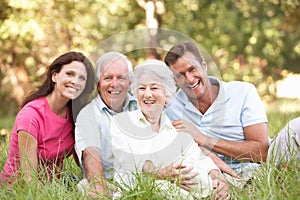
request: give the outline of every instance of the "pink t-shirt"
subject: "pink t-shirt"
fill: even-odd
[[[59,117],[52,111],[45,97],[40,98],[32,101],[27,104],[21,109],[16,118],[11,137],[8,158],[5,164],[4,169],[1,173],[1,178],[5,180],[11,177],[15,177],[20,166],[20,162],[18,146],[18,131],[22,130],[28,132],[37,140],[38,148],[37,152],[38,154],[39,171],[43,170],[43,174],[47,174],[51,180],[54,168],[56,173],[62,169],[63,165],[63,159],[73,154],[74,136],[70,114],[68,113],[66,118]],[[56,174],[60,177],[58,173]]]

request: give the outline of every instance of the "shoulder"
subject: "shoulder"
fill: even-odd
[[[90,120],[88,119],[94,118],[95,101],[95,99],[93,99],[93,100],[82,108],[78,115],[76,119],[76,122],[85,121]]]
[[[224,86],[228,88],[229,89],[252,89],[256,87],[252,84],[253,83],[238,81],[233,81],[229,82],[222,82]]]
[[[28,117],[36,114],[40,114],[44,112],[47,105],[46,99],[45,97],[41,97],[41,98],[36,99],[32,101],[31,101],[22,107],[17,117],[20,116],[24,115]]]
[[[230,82],[222,82],[224,89],[225,94],[228,95],[239,95],[240,97],[243,96],[247,96],[249,94],[257,94],[257,91],[255,87],[252,83],[239,81],[232,81]]]

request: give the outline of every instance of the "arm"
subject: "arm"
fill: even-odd
[[[268,132],[266,123],[259,123],[261,124],[251,125],[244,128],[244,132],[246,140],[242,142],[238,142],[219,139],[217,139],[206,136],[199,131],[197,131],[194,137],[195,141],[201,146],[211,149],[221,154],[232,158],[241,160],[246,161],[261,162],[266,160],[269,142],[268,141]]]
[[[23,170],[22,172],[25,177],[28,181],[32,180],[32,176],[34,175],[34,172],[37,172],[38,166],[37,147],[37,140],[29,133],[25,131],[19,131],[18,134],[18,145],[20,157],[21,167]]]
[[[246,161],[261,162],[266,160],[269,142],[268,139],[268,134],[267,123],[261,123],[253,125],[248,126],[244,128],[244,132],[246,140],[244,141],[231,141],[220,139],[213,138],[205,135],[198,130],[192,123],[182,120],[176,120],[172,122],[174,127],[179,131],[187,132],[193,136],[195,141],[197,142],[200,147],[204,147],[208,149],[212,149],[212,150],[228,157],[240,160]]]
[[[221,159],[214,153],[203,147],[200,149],[204,152],[203,153],[210,157],[213,161],[223,173],[226,173],[234,177],[239,178],[239,177],[233,169]]]
[[[83,152],[83,166],[85,170],[85,174],[86,178],[93,187],[90,193],[91,196],[98,197],[104,195],[106,192],[106,185],[104,175],[104,171],[101,158],[101,153],[99,149],[95,147],[87,147]]]

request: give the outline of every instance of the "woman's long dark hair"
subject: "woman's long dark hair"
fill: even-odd
[[[94,86],[94,71],[93,67],[91,63],[82,53],[78,52],[68,52],[55,59],[54,61],[49,67],[47,72],[46,77],[42,85],[37,88],[37,90],[28,95],[23,102],[21,107],[25,106],[28,103],[32,101],[41,97],[47,96],[49,94],[53,92],[55,84],[52,80],[53,73],[59,73],[64,65],[66,65],[74,61],[77,61],[83,63],[85,67],[87,72],[87,76],[86,85],[83,91],[80,96],[73,100],[70,100],[67,104],[69,107],[72,114],[73,112],[73,119],[76,119],[77,116],[82,107],[86,105],[89,99],[89,96],[93,90]]]

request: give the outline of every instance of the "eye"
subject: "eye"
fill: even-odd
[[[125,75],[124,75],[119,78],[119,79],[123,80],[127,80],[127,76]]]
[[[183,77],[183,74],[182,73],[178,73],[174,76],[178,79],[179,79]]]
[[[143,86],[138,86],[138,90],[145,90],[145,87]]]
[[[189,72],[195,72],[196,71],[196,67],[191,67],[189,70]]]
[[[83,81],[86,81],[86,77],[84,76],[79,76],[79,79]]]
[[[104,80],[111,80],[113,78],[110,76],[106,76],[108,77],[104,77]]]

